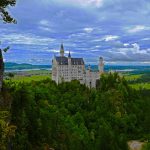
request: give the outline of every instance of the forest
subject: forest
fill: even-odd
[[[2,150],[8,149],[21,150],[49,150],[47,149],[56,150],[128,150],[127,142],[131,140],[139,140],[147,143],[143,150],[149,150],[150,146],[149,142],[150,138],[150,98],[150,91],[146,89],[142,89],[136,90],[129,86],[129,85],[125,78],[117,73],[107,73],[102,76],[98,84],[96,89],[90,89],[75,80],[69,83],[64,82],[58,85],[50,79],[45,79],[41,81],[21,82],[15,82],[12,80],[6,81],[5,80],[1,94],[0,125],[0,146]]]

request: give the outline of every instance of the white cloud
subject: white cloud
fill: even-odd
[[[108,56],[109,56],[109,60],[112,61],[132,61],[132,62],[134,61],[149,62],[150,58],[150,49],[141,49],[139,45],[140,44],[134,43],[132,44],[131,44],[127,47],[120,48],[110,49],[106,51],[105,50],[105,55]]]
[[[103,2],[103,0],[80,0],[78,1],[82,3],[80,4],[89,5],[93,5],[97,7],[98,7],[102,6]],[[75,1],[76,1],[77,0],[75,0]]]
[[[129,46],[129,43],[125,43],[123,44],[125,47]]]
[[[133,53],[136,54],[147,54],[147,50],[140,50],[140,46],[136,43],[134,43],[133,45],[132,43],[133,49]]]
[[[100,45],[96,45],[95,48],[100,48],[101,46]]]
[[[9,44],[19,44],[34,45],[48,45],[50,43],[55,41],[55,39],[51,38],[49,38],[38,36],[31,34],[24,34],[18,33],[20,34],[13,33],[8,35],[3,34],[5,35],[0,35],[1,40],[7,42]]]
[[[91,28],[84,28],[83,30],[88,33],[90,33],[95,29]]]
[[[115,41],[113,40],[119,39],[119,36],[113,35],[108,35],[103,38],[106,42],[111,41]]]
[[[91,41],[95,42],[99,42],[106,41],[104,42],[114,41],[120,38],[119,36],[115,35],[107,35],[101,38],[94,39]],[[119,40],[118,42],[120,43]]]
[[[150,65],[150,61],[145,61],[143,62],[140,63],[143,64]]]
[[[47,52],[51,52],[58,53],[61,51],[59,50],[52,49],[50,50],[46,50]]]
[[[58,53],[61,51],[59,50],[53,49],[49,49],[45,51],[49,52]],[[77,54],[79,53],[77,52],[76,52],[65,50],[65,53],[66,55],[70,53],[69,52],[72,54],[76,53]]]
[[[146,30],[150,30],[150,27],[149,27],[142,25],[138,25],[136,26],[131,28],[127,28],[127,32],[132,33],[140,32]]]
[[[52,29],[48,27],[44,27],[40,26],[39,29],[45,31],[52,32],[53,30]]]
[[[105,0],[53,0],[53,2],[55,2],[65,4],[69,4],[70,5],[71,4],[72,5],[85,7],[89,6],[90,7],[98,7],[98,8],[102,6],[103,5],[103,1]],[[47,3],[47,4],[51,2],[50,0],[42,0],[43,3]]]
[[[150,38],[143,38],[142,41],[149,41],[150,39]]]
[[[45,26],[49,26],[50,24],[51,23],[47,20],[41,20],[39,23],[40,25]]]
[[[47,20],[42,20],[38,23],[39,27],[37,27],[41,30],[51,32],[53,31],[50,26],[51,26],[51,23]]]
[[[121,53],[125,55],[126,55],[130,54],[128,55],[133,54],[147,54],[148,52],[148,50],[140,49],[140,48],[139,44],[135,43],[131,44],[132,45],[129,44],[127,45],[131,47],[127,48],[122,48],[116,49],[116,52]]]

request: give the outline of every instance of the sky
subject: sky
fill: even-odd
[[[5,62],[27,63],[34,64],[51,64],[51,61],[54,55],[59,55],[60,44],[63,43],[65,48],[65,53],[67,57],[69,50],[71,53],[72,57],[83,57],[87,64],[97,64],[99,57],[101,56],[105,59],[105,64],[111,64],[146,65],[150,65],[150,0],[18,0],[16,6],[8,9],[11,14],[17,20],[17,24],[5,24],[0,21],[0,39],[1,43],[0,47],[4,47],[10,45],[11,49],[6,53],[4,55]]]

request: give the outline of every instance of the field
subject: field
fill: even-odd
[[[139,83],[135,84],[130,84],[131,87],[138,90],[139,89],[149,89],[150,91],[150,83]]]
[[[24,82],[39,81],[44,80],[48,78],[50,79],[51,78],[51,74],[50,71],[46,70],[36,70],[32,71],[28,71],[20,72],[15,72],[11,73],[12,74],[10,78],[10,74],[10,73],[7,73],[6,72],[5,79],[6,80],[10,80],[16,82]]]
[[[12,78],[12,81],[19,82],[25,82],[38,81],[44,80],[48,78],[49,78],[51,77],[47,75],[47,76],[42,75],[44,76],[40,75],[35,75],[31,76],[14,76],[16,77]]]
[[[48,78],[51,78],[51,71],[47,70],[29,70],[31,71],[18,72],[20,71],[16,72],[13,72],[13,77],[9,77],[9,73],[6,73],[5,78],[6,79],[7,79],[17,82],[24,82],[39,81],[44,80]],[[150,89],[150,74],[148,73],[143,73],[139,74],[141,73],[136,74],[128,73],[123,73],[122,75],[124,76],[129,83],[129,85],[135,89]]]
[[[129,83],[129,85],[135,89],[138,89],[136,90],[141,89],[150,89],[150,74],[148,73],[142,74],[144,73],[140,74],[124,74],[124,75],[126,79]]]
[[[125,74],[125,76],[126,80],[131,81],[135,81],[140,78],[141,78],[143,74],[132,74],[134,75],[130,74]]]

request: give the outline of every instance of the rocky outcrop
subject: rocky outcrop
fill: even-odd
[[[142,150],[142,148],[144,144],[144,142],[136,141],[132,140],[134,141],[129,141],[128,144],[130,150]]]

